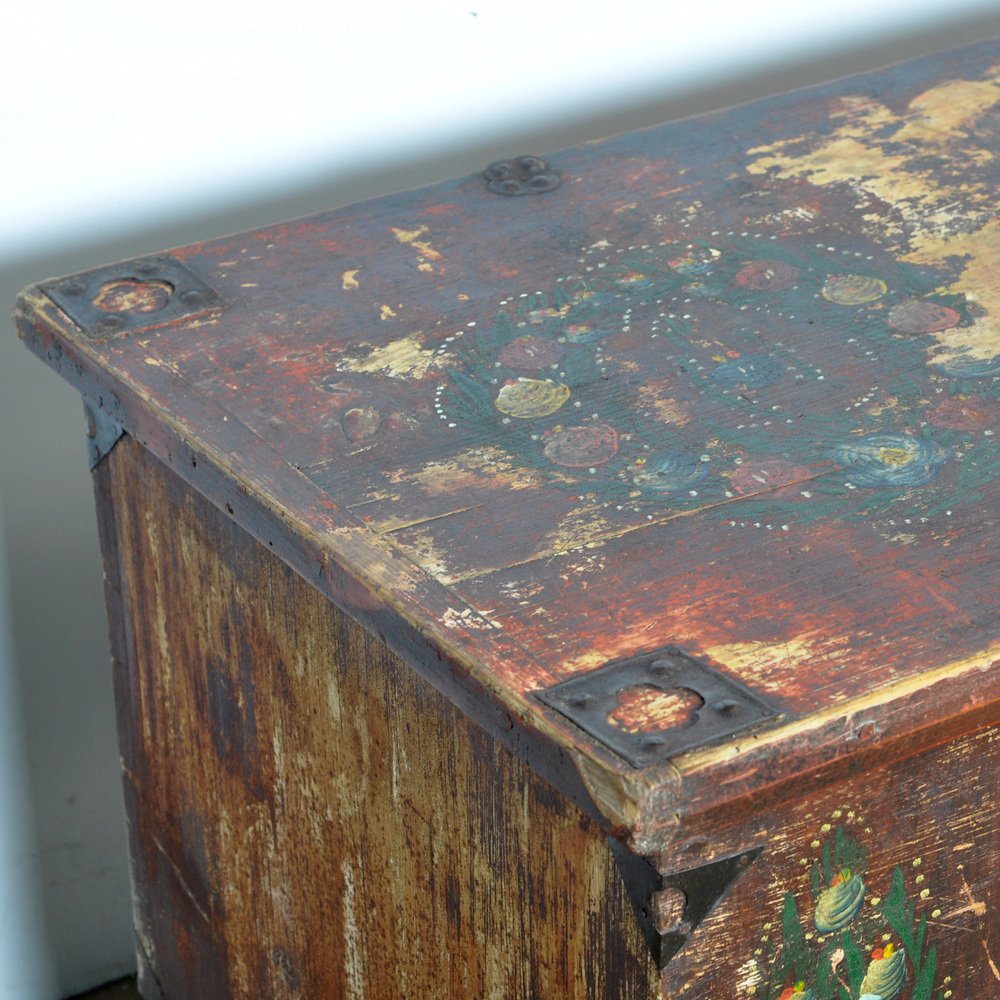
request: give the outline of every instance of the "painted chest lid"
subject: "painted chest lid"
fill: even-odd
[[[271,519],[254,533],[286,539],[277,551],[300,569],[315,555],[319,583],[359,615],[385,613],[448,654],[526,727],[570,751],[607,814],[669,785],[688,808],[697,809],[893,736],[997,703],[1000,636],[995,566],[1000,504],[1000,223],[997,219],[1000,47],[990,43],[807,91],[554,154],[545,161],[515,160],[478,175],[40,287],[21,298],[23,334],[109,414],[223,506],[234,495],[257,497]],[[359,600],[332,584],[332,570],[358,582]],[[192,462],[177,460],[174,441],[187,446]]]

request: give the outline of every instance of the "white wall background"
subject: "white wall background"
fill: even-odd
[[[418,4],[376,0],[348,6],[333,0],[178,0],[162,5],[106,0],[9,0],[0,13],[0,296],[9,307],[19,286],[48,277],[480,169],[502,155],[546,150],[857,71],[1000,32],[1000,0],[697,0],[576,0],[572,3],[423,0]],[[53,1000],[125,973],[132,968],[128,885],[98,556],[79,402],[73,392],[18,345],[9,331],[0,338],[0,851],[0,1000]]]

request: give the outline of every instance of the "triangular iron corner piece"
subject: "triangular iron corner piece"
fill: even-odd
[[[684,946],[689,938],[705,918],[724,897],[743,872],[753,863],[763,850],[762,846],[720,859],[694,869],[664,875],[646,858],[635,854],[617,838],[609,837],[609,844],[615,857],[642,932],[657,968],[662,970]],[[661,930],[657,926],[654,895],[671,888],[683,893],[683,911],[671,927]]]

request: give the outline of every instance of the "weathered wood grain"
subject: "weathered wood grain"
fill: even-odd
[[[355,618],[379,634],[459,703],[605,825],[646,831],[645,847],[669,846],[662,806],[684,815],[852,757],[859,726],[869,725],[884,752],[907,752],[906,734],[922,732],[925,746],[962,716],[972,725],[1000,703],[1000,599],[992,570],[1000,492],[999,228],[995,222],[1000,51],[993,41],[877,73],[553,155],[562,186],[536,198],[498,198],[478,176],[175,252],[226,304],[193,317],[106,336],[79,330],[37,289],[22,298],[18,321],[25,339],[104,411]],[[639,771],[538,702],[536,690],[663,644],[676,644],[778,704],[780,715],[759,733]]]
[[[655,975],[602,829],[415,675],[413,671],[127,436],[97,470],[116,654],[116,682],[146,995],[170,998],[274,997],[419,998],[657,997]]]
[[[876,73],[552,155],[562,185],[539,197],[500,198],[477,176],[173,252],[214,293],[184,319],[156,321],[176,289],[127,270],[92,294],[92,307],[140,314],[135,325],[91,329],[49,284],[24,292],[15,315],[23,338],[125,436],[96,469],[145,994],[151,997],[598,997],[787,1000],[943,1000],[1000,995],[999,884],[1000,593],[994,567],[1000,507],[1000,128],[1000,44],[993,41]],[[539,697],[539,690],[663,647],[751,690],[768,721],[638,767]],[[693,687],[632,686],[607,717],[619,729],[647,735],[734,707],[704,701]],[[659,976],[647,947],[651,920],[679,951]]]
[[[930,948],[936,952],[936,970],[925,992],[918,992],[912,954],[906,953],[907,987],[897,995],[908,1000],[1000,996],[1000,878],[997,865],[1000,849],[1000,729],[993,727],[887,766],[876,765],[832,786],[803,787],[800,797],[777,806],[748,803],[746,810],[721,810],[689,825],[671,857],[659,859],[666,871],[686,867],[751,846],[763,845],[763,852],[664,972],[664,995],[699,1000],[718,997],[721,984],[732,1000],[774,1000],[801,979],[805,981],[804,997],[839,997],[837,983],[849,988],[848,963],[842,954],[845,932],[862,955],[867,969],[872,951],[892,940],[896,949],[906,951],[899,930],[883,915],[897,877],[906,903],[914,908],[913,928],[926,919],[924,965]],[[835,930],[822,933],[816,923],[818,889],[813,886],[812,867],[822,865],[824,850],[834,851],[838,837],[852,839],[867,852],[864,865],[847,864],[866,886],[857,913]],[[801,927],[803,960],[797,971],[781,975],[783,962],[793,949],[787,926]],[[782,926],[789,893],[795,898],[795,918]],[[820,987],[834,960],[839,964],[827,993]],[[859,996],[856,981],[847,996]]]

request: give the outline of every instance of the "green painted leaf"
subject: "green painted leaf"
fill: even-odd
[[[937,962],[936,949],[932,947],[928,951],[919,973],[916,973],[913,989],[912,1000],[930,1000],[933,988]]]
[[[848,979],[853,995],[857,995],[864,975],[865,961],[864,955],[855,942],[850,931],[844,931],[841,941],[845,954],[845,963],[847,967]]]
[[[783,971],[786,976],[791,972],[796,979],[804,978],[811,972],[811,966],[805,936],[794,895],[789,892],[786,896],[782,914],[782,929],[784,949],[783,958]]]

